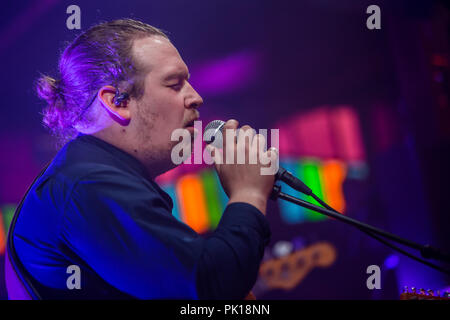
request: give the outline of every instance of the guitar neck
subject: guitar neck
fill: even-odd
[[[413,287],[410,292],[406,286],[404,291],[400,296],[400,300],[450,300],[449,293],[445,292],[441,295],[439,291],[438,290],[435,294],[432,290],[426,290],[422,289],[417,290]]]

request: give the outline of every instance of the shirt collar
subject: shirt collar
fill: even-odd
[[[171,197],[150,177],[147,171],[141,162],[133,156],[121,149],[103,140],[91,135],[79,133],[75,140],[87,143],[92,144],[106,151],[121,162],[122,162],[129,167],[135,172],[139,175],[143,177],[150,182],[160,195],[164,198],[167,205],[172,211],[173,205],[173,201]]]
[[[97,146],[108,152],[129,166],[140,175],[145,177],[146,179],[151,180],[148,175],[147,171],[143,165],[138,159],[121,149],[103,140],[91,135],[79,133],[76,138],[76,140],[86,142]]]

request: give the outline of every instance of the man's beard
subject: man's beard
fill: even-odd
[[[138,117],[136,118],[138,131],[137,141],[140,147],[139,151],[141,159],[145,161],[144,165],[146,166],[151,175],[159,175],[175,167],[171,160],[171,152],[173,145],[177,142],[172,142],[168,136],[167,139],[167,143],[157,143],[151,133],[155,130],[155,125],[156,121],[159,121],[159,115],[150,111],[150,108],[141,102],[137,104]],[[158,134],[156,131],[154,134]]]

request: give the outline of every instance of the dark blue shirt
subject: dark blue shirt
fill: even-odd
[[[255,283],[263,253],[270,237],[268,222],[262,213],[252,205],[244,203],[234,203],[227,206],[216,230],[207,237],[198,234],[171,214],[173,204],[171,198],[148,176],[142,164],[131,155],[91,135],[80,135],[63,147],[42,176],[33,184],[20,212],[13,233],[14,245],[19,258],[33,280],[43,298],[98,298],[103,299],[126,298],[157,299],[243,299]],[[67,280],[74,272],[67,269],[72,265],[80,267],[81,289],[68,289]]]

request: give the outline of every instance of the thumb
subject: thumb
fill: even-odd
[[[270,158],[273,154],[274,157],[278,157],[279,153],[278,149],[274,147],[272,147],[268,150],[269,156]]]
[[[216,152],[216,148],[213,146],[209,144],[206,147],[206,149],[212,160],[213,159],[214,159]]]
[[[208,154],[212,154],[212,153],[214,150],[215,149],[214,146],[210,145],[212,144],[207,144],[206,146],[206,150],[210,153]]]
[[[206,149],[210,156],[213,161],[214,164],[217,170],[218,165],[221,164],[220,157],[220,150],[210,144],[206,146]]]

